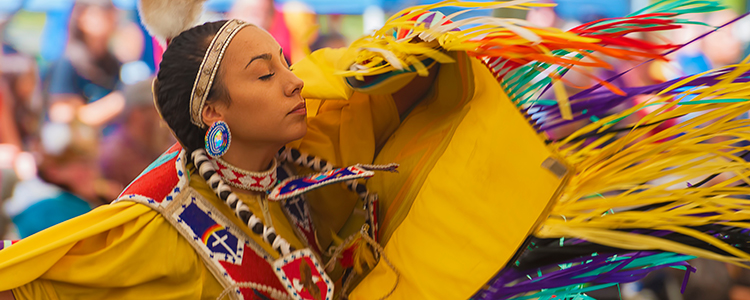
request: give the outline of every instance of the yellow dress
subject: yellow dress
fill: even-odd
[[[222,288],[192,247],[163,216],[145,205],[127,201],[99,207],[91,212],[43,231],[0,251],[0,290],[12,290],[17,299],[215,299],[222,292]],[[319,154],[337,165],[350,161],[371,162],[375,151],[373,147],[399,125],[398,113],[392,101],[376,101],[367,97],[348,102],[332,102],[319,106],[320,117],[310,117],[307,136],[294,144],[311,153]],[[323,188],[349,197],[343,198],[325,195],[324,189],[308,197],[317,226],[338,232],[348,219],[355,204],[341,205],[349,199],[356,199],[356,195],[337,186]],[[269,211],[277,232],[299,250],[303,246],[277,203],[270,202]],[[226,205],[219,200],[195,171],[191,170],[189,185],[237,224],[240,222]],[[261,220],[263,214],[257,202],[247,195],[238,195]],[[272,250],[254,234],[249,234],[257,243]],[[359,118],[354,116],[378,116],[378,118]],[[371,151],[359,151],[370,146]],[[328,245],[321,243],[323,250]]]
[[[457,4],[453,1],[407,9],[394,15],[383,28],[354,42],[347,52],[314,53],[309,60],[318,68],[307,68],[306,87],[317,87],[321,99],[356,99],[357,95],[341,79],[322,77],[328,73],[364,79],[358,89],[376,94],[398,85],[397,75],[405,69],[425,72],[430,58],[442,64],[430,95],[411,111],[377,154],[374,164],[399,163],[399,173],[376,175],[366,185],[381,198],[379,208],[381,259],[353,290],[348,299],[463,299],[472,298],[506,299],[515,296],[543,299],[580,297],[584,287],[595,289],[620,283],[630,275],[664,267],[687,268],[684,261],[698,256],[746,266],[750,258],[750,249],[732,239],[745,239],[747,225],[750,164],[746,161],[747,147],[736,145],[747,139],[748,120],[734,120],[750,106],[746,81],[750,67],[750,56],[737,65],[637,91],[587,94],[572,106],[564,85],[554,74],[544,81],[547,72],[559,75],[573,66],[570,53],[584,53],[582,45],[609,44],[597,36],[537,28],[522,31],[508,25],[505,19],[461,32],[426,9]],[[570,119],[574,116],[594,122],[560,140],[550,140],[530,125]],[[616,98],[620,104],[633,95],[658,93],[650,102],[601,118],[586,110]],[[556,95],[558,110],[541,120],[523,115],[544,102],[533,100],[548,83]],[[660,1],[644,11],[679,15],[688,3],[682,1]],[[698,112],[703,115],[650,136],[652,124]],[[519,267],[544,246],[549,265]],[[664,105],[634,124],[624,121],[628,116],[653,104]],[[574,256],[554,249],[587,243]],[[617,23],[607,19],[588,28]],[[603,246],[613,250],[605,256],[597,248]],[[720,173],[726,178],[705,184]],[[623,29],[637,27],[623,21]],[[560,48],[561,39],[572,45]],[[644,14],[635,17],[652,19]]]
[[[552,154],[518,111],[514,108],[495,78],[481,62],[460,52],[451,52],[454,63],[441,65],[434,87],[421,102],[416,105],[379,150],[374,164],[399,163],[399,172],[378,174],[366,182],[369,190],[379,195],[380,244],[384,246],[386,256],[400,274],[400,279],[383,259],[353,290],[350,299],[379,299],[389,293],[399,279],[398,286],[387,299],[468,299],[509,260],[539,219],[562,180],[541,165]],[[309,59],[297,65],[306,67],[306,72],[299,74],[309,88],[321,93],[318,97],[353,100],[363,96],[348,87],[340,77],[330,75],[343,54],[340,50],[322,50],[312,54]],[[498,218],[498,211],[513,212],[513,217]],[[375,94],[379,92],[377,88],[367,91]]]

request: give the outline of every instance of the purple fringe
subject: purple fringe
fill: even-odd
[[[678,82],[688,77],[684,77],[653,85],[639,87],[623,88],[626,95],[618,95],[608,90],[604,89],[594,92],[584,91],[570,97],[571,109],[574,114],[573,120],[563,120],[558,105],[542,106],[534,106],[533,112],[527,111],[529,115],[533,116],[540,113],[544,113],[544,120],[537,121],[538,131],[546,131],[564,125],[594,116],[603,116],[610,110],[631,98],[638,95],[649,94],[661,91]],[[683,85],[683,88],[670,91],[665,95],[671,95],[683,93],[686,88],[691,88],[716,84],[722,81],[718,78],[734,69],[725,69],[705,76],[694,79]],[[734,82],[750,82],[750,71],[743,73],[740,77],[734,80]]]
[[[663,264],[652,264],[629,266],[637,259],[665,253],[648,251],[640,251],[616,256],[620,259],[612,262],[614,255],[602,255],[582,258],[568,261],[560,265],[573,264],[567,268],[549,272],[540,276],[533,276],[530,281],[526,274],[537,275],[536,269],[521,271],[514,268],[507,267],[502,270],[488,283],[487,287],[477,293],[472,299],[493,299],[502,300],[545,289],[564,287],[579,284],[585,284],[609,286],[609,284],[625,283],[640,280],[653,271],[669,267],[685,267],[690,273],[695,271],[685,260]],[[605,266],[614,266],[611,270],[601,273],[590,275],[585,275]],[[678,256],[686,260],[694,257],[675,254],[671,257]],[[683,289],[687,281],[686,279],[683,283]]]

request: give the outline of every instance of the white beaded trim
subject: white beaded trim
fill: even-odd
[[[250,211],[249,207],[241,201],[231,190],[228,184],[227,185],[213,167],[204,149],[197,149],[192,154],[193,161],[200,174],[221,200],[234,210],[236,216],[246,224],[252,232],[261,236],[263,240],[269,244],[283,256],[288,254],[296,250],[286,240],[276,233],[274,228],[266,225]]]
[[[225,296],[229,294],[233,289],[238,288],[249,288],[263,292],[266,292],[271,298],[281,300],[290,300],[295,298],[290,296],[287,292],[279,290],[269,286],[256,283],[252,282],[239,282],[224,289],[217,299],[217,300],[221,300]]]
[[[239,184],[234,182],[226,176],[222,170],[221,174],[226,181],[225,182],[231,186],[247,190],[262,192],[268,191],[276,184],[277,178],[277,170],[278,162],[274,156],[271,166],[267,171],[261,172],[254,172],[245,170],[238,168],[218,157],[216,157],[211,159],[215,166],[216,167],[222,166],[230,170],[240,174],[246,177],[257,177],[261,178],[270,177],[269,182],[265,184],[259,182],[263,187],[252,186],[252,184]]]

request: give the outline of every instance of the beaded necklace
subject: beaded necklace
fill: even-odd
[[[227,184],[234,187],[252,191],[265,192],[271,189],[277,182],[277,171],[278,162],[274,156],[271,166],[268,170],[261,172],[253,172],[244,170],[236,167],[218,157],[209,159],[217,166],[217,171]]]
[[[230,207],[238,218],[251,229],[252,232],[261,236],[262,240],[270,244],[272,248],[283,256],[295,251],[295,250],[285,239],[278,235],[272,226],[267,226],[256,216],[253,213],[246,204],[244,204],[232,190],[230,186],[222,180],[222,177],[215,169],[204,149],[197,149],[191,155],[194,163],[199,173],[206,181],[220,199]]]
[[[206,153],[204,149],[197,149],[191,155],[197,170],[220,199],[230,207],[240,219],[256,234],[261,235],[263,241],[267,242],[275,250],[283,256],[287,255],[295,251],[294,247],[289,244],[285,239],[278,235],[272,225],[267,226],[257,217],[252,212],[247,205],[242,202],[223,179],[227,179],[225,173],[230,171],[236,176],[235,172],[243,171],[247,176],[262,175],[257,177],[269,178],[273,176],[273,184],[268,184],[262,191],[266,192],[276,184],[276,169],[279,165],[275,157],[270,171],[254,174],[234,167],[222,160],[212,160]],[[334,169],[333,165],[326,161],[315,156],[308,155],[293,148],[283,147],[278,154],[279,160],[292,162],[298,165],[307,167],[317,171],[329,171]],[[356,192],[364,200],[371,200],[371,195],[363,185],[358,184],[358,180],[349,180],[345,182],[349,190]],[[382,254],[383,250],[370,235],[378,235],[365,224],[359,235],[378,252]],[[362,165],[366,169],[388,171],[394,171],[397,166],[395,163],[387,165]],[[382,300],[392,293],[398,283],[399,273],[391,263],[383,256],[388,266],[396,273],[397,281],[393,288]],[[264,286],[250,282],[241,282],[242,286],[262,290]],[[279,291],[267,290],[278,298],[289,297]],[[347,243],[343,243],[333,251],[339,254]],[[334,263],[339,255],[335,254],[328,265]],[[222,292],[223,296],[231,289],[227,288]],[[214,167],[214,162],[218,166],[219,172]],[[321,276],[327,277],[321,269]],[[266,220],[270,221],[270,216],[266,216]],[[267,197],[265,193],[260,198]],[[223,169],[221,163],[225,164]]]

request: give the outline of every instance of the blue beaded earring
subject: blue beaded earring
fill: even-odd
[[[228,149],[230,145],[231,141],[231,133],[227,124],[223,121],[217,121],[212,124],[206,134],[205,139],[205,148],[208,155],[215,158],[224,155]]]

